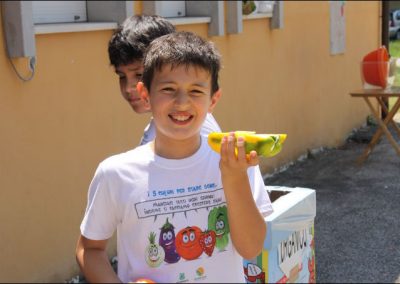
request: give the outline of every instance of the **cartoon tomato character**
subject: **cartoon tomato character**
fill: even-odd
[[[156,234],[153,232],[151,232],[148,238],[150,243],[146,248],[146,260],[147,264],[151,267],[158,267],[164,261],[165,255],[164,249],[160,246],[155,243]]]
[[[230,231],[227,214],[227,209],[226,205],[221,207],[217,207],[212,209],[209,214],[208,219],[208,229],[216,232],[216,244],[215,246],[222,252],[229,243],[229,235]]]
[[[170,223],[169,222],[167,217],[165,224],[162,226],[159,239],[159,245],[162,246],[165,252],[165,257],[164,261],[168,263],[175,263],[179,261],[180,260],[180,256],[176,251],[175,238],[174,226]]]
[[[192,260],[197,258],[201,255],[203,251],[199,241],[201,237],[202,233],[201,228],[194,226],[190,226],[192,227],[187,227],[179,231],[176,238],[175,242],[177,251],[181,257],[187,260]]]
[[[207,231],[203,232],[201,236],[199,241],[200,243],[200,245],[205,253],[209,256],[211,256],[213,252],[216,242],[216,234],[214,231],[206,230]]]

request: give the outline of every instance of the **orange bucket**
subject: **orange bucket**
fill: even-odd
[[[373,51],[364,56],[362,63],[362,67],[363,77],[365,82],[371,85],[379,86],[383,88],[386,88],[387,83],[389,55],[384,45],[376,50]]]

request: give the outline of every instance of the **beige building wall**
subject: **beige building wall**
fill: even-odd
[[[0,237],[0,282],[62,282],[78,273],[74,252],[80,224],[86,204],[87,188],[99,162],[110,155],[130,149],[138,143],[149,117],[135,115],[119,95],[118,80],[108,62],[107,46],[112,30],[36,35],[37,69],[34,78],[28,82],[19,81],[6,56],[2,30],[0,26],[0,190],[0,215],[2,227]],[[359,63],[364,54],[380,45],[380,1],[346,1],[346,50],[344,54],[331,56],[329,44],[329,2],[284,1],[284,29],[271,31],[268,19],[243,20],[243,33],[210,38],[222,53],[224,68],[221,73],[222,98],[215,111],[215,116],[223,130],[254,130],[260,133],[288,133],[288,138],[280,155],[270,159],[262,159],[262,173],[267,173],[296,159],[310,149],[321,147],[333,147],[342,144],[351,130],[363,124],[368,113],[363,101],[348,97],[349,90],[360,88]],[[177,26],[178,30],[191,30],[207,38],[207,24]],[[28,74],[26,59],[12,60],[21,74]],[[135,10],[140,12],[141,3],[135,5]],[[110,254],[115,253],[112,245]]]

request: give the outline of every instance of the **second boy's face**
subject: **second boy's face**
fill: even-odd
[[[143,65],[141,60],[125,65],[121,65],[115,68],[115,72],[119,77],[119,81],[120,89],[121,93],[124,98],[131,106],[134,111],[139,114],[151,111],[140,97],[136,89],[136,84],[142,79],[143,69]]]
[[[201,68],[190,66],[178,66],[171,69],[171,65],[165,65],[160,71],[156,70],[151,84],[150,93],[145,92],[145,99],[149,100],[153,116],[157,129],[157,138],[167,140],[171,138],[177,140],[192,139],[197,139],[203,123],[208,112],[211,112],[219,99],[220,93],[218,92],[211,98],[211,76],[207,71]]]

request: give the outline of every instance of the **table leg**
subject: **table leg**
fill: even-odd
[[[385,103],[381,97],[379,97],[377,98],[386,116],[390,113],[389,112],[388,108],[387,108]],[[396,131],[398,136],[400,137],[400,129],[396,122],[393,120],[394,115],[391,120],[390,118],[390,122]],[[397,113],[397,109],[394,114],[395,115]],[[400,100],[400,98],[398,98],[396,102],[399,100]]]
[[[397,101],[395,105],[390,112],[389,112],[384,121],[381,120],[379,115],[369,100],[368,97],[364,97],[364,98],[372,113],[376,119],[380,127],[378,129],[374,135],[371,141],[360,158],[358,159],[358,163],[361,163],[360,164],[365,161],[372,150],[375,146],[379,139],[383,133],[381,132],[384,132],[390,142],[396,151],[399,156],[400,154],[400,147],[394,139],[388,129],[386,125],[391,121],[393,117],[396,112],[400,107],[400,100]]]

